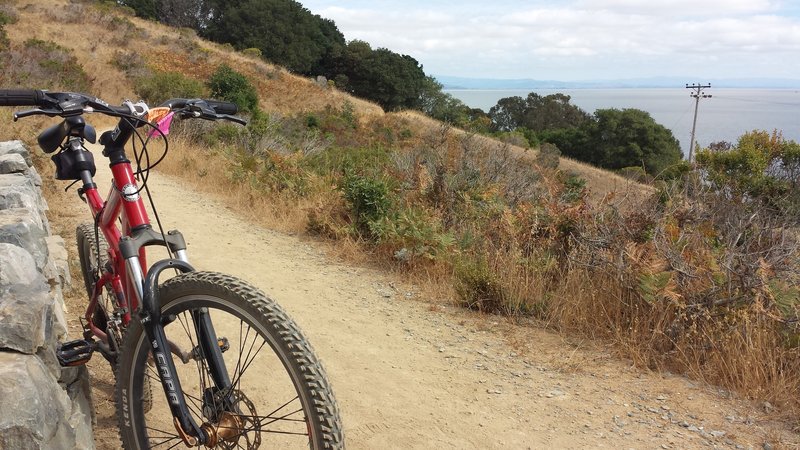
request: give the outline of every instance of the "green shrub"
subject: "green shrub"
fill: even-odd
[[[725,143],[713,144],[697,153],[697,164],[703,170],[708,181],[719,191],[745,202],[758,202],[791,217],[800,210],[800,144],[792,140],[787,140],[777,131],[771,132],[754,130],[741,136],[735,146]]]
[[[391,150],[381,146],[367,146],[363,147],[332,147],[309,158],[306,163],[310,168],[320,174],[326,175],[331,173],[354,172],[368,176],[376,177],[383,173],[384,169],[391,165]]]
[[[417,257],[421,257],[432,260],[446,253],[456,242],[452,234],[442,231],[440,221],[421,208],[407,207],[396,214],[390,215],[370,223],[370,229],[372,233],[382,244],[386,244],[396,250],[395,257],[401,260],[410,261]]]
[[[210,134],[215,141],[225,144],[230,144],[235,143],[239,139],[241,132],[241,127],[238,125],[228,124],[222,123],[217,125]]]
[[[353,216],[353,221],[358,232],[363,236],[374,237],[370,228],[370,224],[380,219],[386,215],[391,205],[388,185],[381,179],[367,177],[349,172],[343,179],[340,188]]]
[[[555,169],[559,166],[561,153],[556,145],[549,143],[542,143],[539,149],[539,151],[536,157],[536,162],[541,168]]]
[[[563,179],[564,189],[562,193],[561,200],[566,203],[575,203],[582,199],[586,193],[586,180],[575,174],[565,174]]]
[[[145,61],[139,52],[133,51],[128,51],[118,50],[114,52],[109,63],[114,67],[122,71],[130,78],[135,80],[146,75],[150,75],[149,69],[147,69]]]
[[[258,106],[258,97],[256,89],[244,75],[223,64],[218,67],[208,82],[208,86],[212,97],[216,99],[228,101],[237,104],[240,111],[246,111],[253,112],[257,110]]]
[[[3,25],[16,23],[19,20],[15,12],[7,7],[7,5],[0,5],[0,29]]]
[[[456,264],[454,273],[456,293],[465,307],[487,313],[499,313],[505,310],[507,296],[505,290],[496,274],[492,271],[485,259],[468,259],[464,258]]]
[[[145,101],[149,104],[159,104],[171,98],[195,98],[202,97],[204,93],[203,85],[199,81],[189,78],[178,72],[166,72],[156,71],[149,75],[140,77],[134,81],[134,87],[137,94]]]

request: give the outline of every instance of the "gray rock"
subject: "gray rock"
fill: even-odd
[[[69,421],[74,418],[75,425],[80,424],[68,395],[46,369],[40,360],[34,356],[15,353],[0,352],[0,410],[4,413],[0,418],[0,448],[15,449],[30,449],[37,448],[58,449],[93,448],[91,441],[84,441],[79,444],[76,438],[79,433]]]
[[[40,175],[37,170],[33,167],[30,167],[28,172],[27,173],[27,174],[34,186],[41,187],[42,183],[42,179]],[[42,202],[45,202],[43,198],[41,198]]]
[[[63,286],[67,286],[71,285],[71,276],[68,261],[68,253],[64,239],[60,236],[57,235],[44,237],[47,246],[49,257],[53,262],[59,279],[59,283]]]
[[[62,291],[62,286],[71,282],[64,243],[60,237],[49,237],[49,224],[44,213],[48,207],[40,192],[41,179],[31,164],[29,152],[20,142],[0,143],[0,171],[18,172],[10,174],[0,174],[0,449],[81,449],[94,448],[92,435],[93,411],[86,367],[62,370],[55,355],[56,340],[65,338],[67,329]]]
[[[41,184],[41,178],[32,166],[28,174],[14,173],[0,174],[0,192],[25,192],[27,197],[33,197],[33,204],[38,212],[42,212],[47,211],[47,203],[44,198],[39,187]],[[27,202],[20,208],[33,208]],[[0,207],[0,209],[7,209],[15,206],[9,206],[7,207]],[[37,179],[39,183],[37,186]]]
[[[21,208],[31,210],[41,210],[39,199],[33,189],[27,186],[2,186],[0,189],[0,210],[15,208]]]
[[[49,293],[49,286],[41,282],[28,285],[12,285],[0,289],[0,348],[14,350],[28,354],[34,354],[41,348],[46,346],[53,320],[52,303]]]
[[[15,154],[21,155],[28,166],[33,166],[29,151],[23,142],[18,140],[14,141],[0,142],[0,155]]]
[[[89,374],[86,366],[79,366],[63,368],[59,382],[65,389],[73,405],[72,413],[70,417],[70,424],[76,431],[76,437],[79,443],[87,443],[84,445],[78,445],[77,448],[90,448],[93,446],[92,427],[96,422],[96,418],[94,412],[91,388],[89,380]]]
[[[23,173],[27,172],[29,168],[24,159],[21,155],[17,154],[7,154],[5,155],[0,155],[0,173],[4,174],[17,173]]]
[[[0,288],[16,284],[29,284],[41,279],[41,276],[37,270],[35,262],[30,253],[21,247],[7,243],[0,243]]]
[[[13,208],[0,211],[0,242],[10,243],[23,248],[29,252],[33,257],[36,264],[37,268],[41,269],[45,266],[47,257],[47,248],[44,239],[46,234],[41,215],[36,212],[20,208]]]
[[[566,394],[565,392],[557,389],[554,389],[546,394],[547,399],[548,398],[559,397],[565,396]]]

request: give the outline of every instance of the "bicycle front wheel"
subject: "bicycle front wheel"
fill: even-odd
[[[257,289],[236,278],[212,272],[190,272],[168,280],[159,288],[163,316],[169,322],[164,327],[185,399],[195,421],[219,434],[215,448],[234,449],[275,448],[343,448],[343,434],[337,406],[324,370],[298,328],[279,306]],[[150,355],[150,347],[140,322],[134,321],[129,326],[123,341],[117,376],[117,410],[122,444],[127,449],[164,448],[182,447],[181,437],[175,429],[166,398],[160,389],[152,394],[152,407],[147,412],[142,400],[146,395],[146,379],[152,379],[154,388],[161,385]],[[215,330],[230,383],[230,388],[220,389],[212,380],[209,364],[201,355],[195,315],[207,312]]]

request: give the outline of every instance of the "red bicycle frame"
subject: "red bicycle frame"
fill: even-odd
[[[137,310],[140,298],[134,284],[142,280],[130,280],[125,261],[120,252],[119,243],[122,236],[129,236],[132,229],[149,226],[150,222],[142,198],[138,193],[138,186],[129,161],[125,160],[112,165],[111,170],[113,175],[112,186],[105,202],[93,182],[85,183],[84,193],[95,221],[109,245],[109,258],[113,271],[100,270],[100,278],[96,283],[85,316],[91,332],[107,343],[107,335],[94,324],[92,319],[104,286],[110,285],[116,298],[118,308],[124,311],[121,318],[126,327],[131,319],[130,311]],[[146,248],[140,247],[139,256],[143,279],[146,274]],[[117,225],[117,219],[121,219],[122,231]]]

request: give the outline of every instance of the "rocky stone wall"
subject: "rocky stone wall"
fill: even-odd
[[[20,141],[0,142],[0,449],[81,449],[94,448],[92,437],[93,412],[86,368],[82,366],[62,369],[55,356],[56,342],[66,340],[67,327],[62,288],[71,282],[63,238],[51,235],[45,212],[47,205],[41,193],[41,178],[33,167],[28,150]]]

